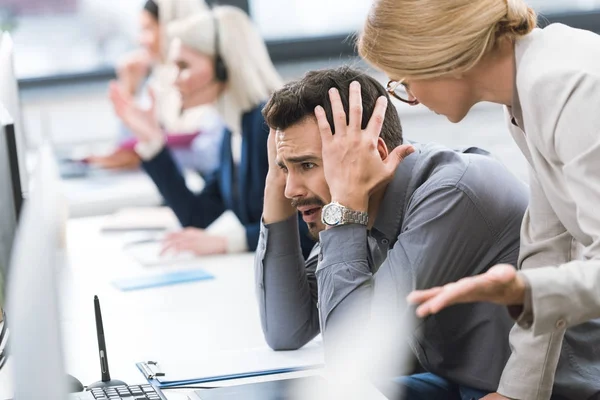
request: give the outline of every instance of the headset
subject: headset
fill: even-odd
[[[215,72],[215,77],[217,81],[222,82],[226,82],[228,79],[228,70],[226,65],[221,55],[219,43],[219,29],[218,20],[215,13],[213,8],[212,12],[212,16],[215,32],[214,48],[215,50],[215,66],[214,64]]]

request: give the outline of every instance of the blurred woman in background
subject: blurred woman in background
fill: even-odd
[[[130,99],[122,86],[115,82],[111,86],[110,93],[116,112],[138,139],[136,150],[143,160],[143,165],[178,218],[185,230],[167,236],[164,250],[191,251],[198,255],[254,251],[258,241],[266,175],[268,170],[267,141],[269,130],[261,113],[262,107],[273,91],[279,88],[282,82],[271,61],[264,42],[256,28],[242,10],[229,6],[220,6],[210,11],[198,13],[185,20],[171,23],[166,30],[171,42],[169,59],[178,66],[179,72],[174,84],[180,92],[182,109],[214,104],[225,126],[220,153],[220,164],[216,172],[208,178],[202,193],[194,194],[188,189],[174,162],[171,151],[166,147],[162,130],[152,108],[142,109]],[[235,225],[223,225],[223,230],[211,229],[210,234],[205,229],[227,210],[231,210],[237,218]],[[307,253],[313,245],[304,233],[304,248]]]
[[[149,104],[148,91],[153,91],[155,97],[157,118],[164,131],[167,145],[172,149],[179,166],[196,170],[205,176],[211,173],[218,165],[217,152],[220,144],[223,127],[221,122],[212,106],[191,107],[182,112],[180,97],[174,82],[178,72],[176,65],[167,59],[167,41],[165,27],[170,23],[209,9],[203,0],[147,0],[140,14],[140,31],[138,42],[142,47],[126,55],[117,65],[117,81],[123,90],[123,94],[137,100],[143,107]],[[96,156],[89,159],[90,163],[106,168],[138,168],[141,160],[134,150],[137,140],[127,128],[123,127],[118,149],[108,156]]]

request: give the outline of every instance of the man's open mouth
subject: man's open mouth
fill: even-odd
[[[302,211],[302,215],[307,216],[312,215],[318,212],[321,208],[322,207],[317,207]]]

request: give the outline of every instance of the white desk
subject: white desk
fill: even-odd
[[[254,289],[253,254],[208,257],[167,267],[144,267],[137,264],[121,249],[125,239],[133,240],[137,234],[102,234],[100,230],[104,216],[69,220],[67,234],[66,261],[59,272],[61,309],[61,323],[66,370],[87,385],[100,379],[99,363],[93,306],[93,296],[98,294],[101,303],[111,377],[133,385],[147,383],[135,366],[135,362],[153,360],[168,360],[172,363],[212,365],[212,361],[225,354],[238,355],[249,349],[265,349],[266,345],[262,334]],[[211,280],[122,293],[111,285],[113,279],[164,270],[202,267],[216,278]],[[211,386],[225,385],[311,375],[319,371],[305,371],[297,373],[207,384]],[[0,375],[0,399],[6,399],[13,391],[8,387],[10,367],[4,369]],[[170,400],[187,399],[186,393],[194,389],[171,389],[163,391]],[[367,388],[368,394],[361,398],[383,398],[374,388]],[[290,356],[302,358],[301,353],[289,352]]]
[[[163,200],[156,186],[151,179],[143,170],[123,171],[94,170],[87,177],[62,179],[63,191],[69,206],[69,214],[71,218],[87,217],[110,214],[122,208],[137,207],[158,206],[162,204]],[[184,174],[188,188],[196,193],[202,190],[204,183],[199,174],[194,171],[186,170]]]
[[[62,180],[64,191],[69,207],[70,217],[75,218],[107,214],[114,212],[123,207],[150,206],[159,206],[163,199],[152,181],[142,170],[137,171],[121,172],[99,171],[83,178],[71,178]]]
[[[63,334],[67,371],[87,385],[100,379],[99,365],[93,308],[93,295],[98,294],[101,303],[111,374],[114,379],[121,379],[130,384],[146,382],[135,366],[136,362],[150,360],[180,359],[182,363],[194,358],[199,363],[210,363],[211,356],[223,351],[234,351],[265,346],[254,292],[253,254],[210,257],[167,267],[144,267],[137,264],[122,250],[125,234],[100,234],[103,216],[69,221],[67,235],[68,262],[61,274]],[[212,280],[123,293],[110,283],[116,278],[157,271],[201,267],[216,277]],[[136,234],[129,233],[126,238],[132,239]]]

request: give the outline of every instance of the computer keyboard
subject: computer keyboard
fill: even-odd
[[[140,400],[166,400],[166,398],[158,391],[150,385],[132,385],[130,386],[119,386],[104,388],[97,388],[91,389],[85,392],[71,394],[68,400]]]

